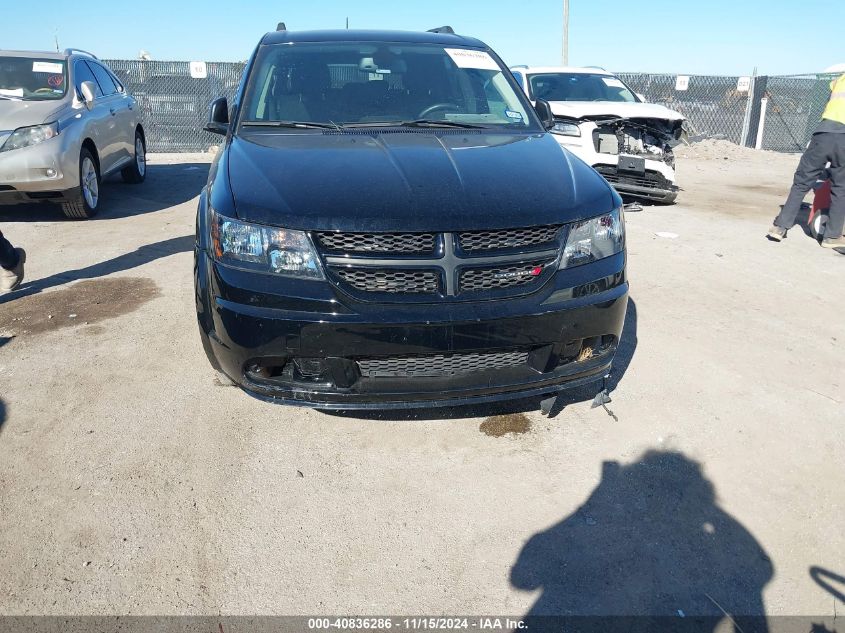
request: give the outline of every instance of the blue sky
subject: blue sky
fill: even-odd
[[[351,27],[420,30],[450,23],[460,33],[476,36],[491,45],[508,64],[558,64],[561,56],[562,0],[319,0],[306,2],[150,0],[137,3],[97,3],[82,11],[78,3],[56,0],[31,1],[0,0],[0,13],[3,19],[2,48],[51,49],[56,31],[62,47],[72,45],[88,49],[105,58],[133,58],[144,48],[156,59],[231,61],[247,58],[260,36],[283,19],[290,29],[343,28],[348,15]],[[805,0],[798,2],[751,0],[707,0],[699,3],[686,0],[571,0],[570,63],[574,65],[600,65],[614,70],[701,74],[749,74],[756,65],[760,73],[781,74],[818,71],[835,63],[845,62],[845,49],[841,35],[845,19],[845,0]]]

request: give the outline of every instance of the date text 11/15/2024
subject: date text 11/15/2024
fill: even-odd
[[[308,629],[317,631],[334,629],[347,630],[381,631],[396,630],[421,630],[436,631],[459,630],[512,631],[528,628],[526,623],[519,619],[503,617],[404,617],[400,618],[380,617],[343,617],[329,618],[308,618]]]

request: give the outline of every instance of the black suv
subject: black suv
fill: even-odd
[[[424,33],[352,31],[289,32],[283,29],[264,36],[247,64],[234,104],[220,98],[211,105],[207,129],[226,136],[199,201],[195,263],[196,304],[204,348],[213,367],[250,393],[273,401],[332,409],[383,408],[463,404],[550,393],[606,377],[621,334],[627,303],[625,240],[620,198],[594,170],[562,149],[546,131],[554,125],[548,102],[532,107],[499,57],[482,42],[441,29]]]

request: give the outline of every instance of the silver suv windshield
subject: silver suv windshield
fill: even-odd
[[[40,100],[57,100],[63,98],[67,91],[67,68],[64,60],[46,59],[40,59],[36,57],[16,57],[0,56],[0,99],[9,99],[29,101]]]
[[[638,102],[637,98],[620,79],[612,75],[604,74],[580,73],[545,73],[529,75],[529,82],[532,98],[550,101],[599,101],[622,102]]]
[[[445,47],[431,44],[331,42],[264,46],[259,50],[245,93],[240,119],[241,126],[258,127],[361,126],[404,125],[434,127],[469,127],[532,130],[539,127],[527,111],[527,101],[508,83],[509,72],[484,50]]]

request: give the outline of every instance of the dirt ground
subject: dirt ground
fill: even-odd
[[[0,304],[0,614],[412,614],[645,613],[806,615],[829,621],[845,609],[822,579],[845,574],[845,426],[843,422],[845,257],[822,249],[796,228],[781,245],[763,237],[787,191],[797,157],[708,145],[680,151],[679,180],[684,189],[676,206],[650,206],[627,217],[632,298],[609,411],[589,408],[591,394],[578,392],[553,419],[541,417],[536,400],[492,407],[356,416],[274,406],[217,384],[200,347],[192,299],[192,250],[196,197],[207,174],[205,155],[151,156],[148,181],[142,186],[107,183],[102,214],[90,222],[63,221],[54,207],[0,208],[0,229],[29,252],[26,286]]]

